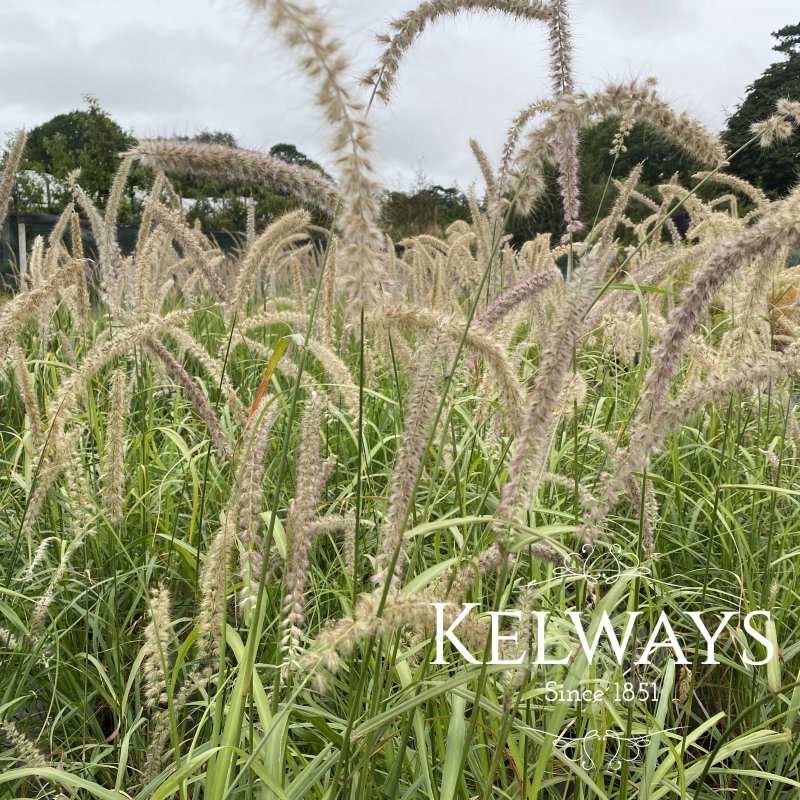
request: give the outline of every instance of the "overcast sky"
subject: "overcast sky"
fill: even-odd
[[[138,136],[192,135],[205,128],[231,131],[242,146],[265,150],[277,142],[290,142],[325,166],[329,165],[328,136],[310,100],[311,87],[295,68],[292,57],[249,9],[246,0],[37,0],[28,4],[0,0],[0,132],[40,123],[55,114],[81,107],[81,94],[93,94],[121,125]],[[548,94],[546,37],[540,25],[515,23],[492,15],[463,14],[428,28],[402,66],[393,104],[373,109],[380,177],[388,188],[408,187],[419,168],[434,182],[466,186],[477,177],[467,141],[474,136],[496,161],[510,120],[521,107]],[[666,99],[718,131],[748,86],[779,54],[773,52],[770,32],[800,20],[795,0],[572,0],[576,77],[580,88],[593,89],[614,78],[655,76]],[[373,37],[412,6],[401,0],[338,0],[324,6],[329,19],[348,46],[356,76],[368,70],[378,51]]]

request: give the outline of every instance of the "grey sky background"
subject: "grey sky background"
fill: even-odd
[[[93,94],[121,125],[138,136],[192,135],[205,128],[231,131],[242,146],[262,149],[288,141],[325,166],[329,166],[328,134],[311,100],[314,90],[294,66],[293,55],[282,47],[244,0],[32,0],[28,3],[0,1],[0,132],[40,123],[55,114],[82,107],[81,94]],[[467,141],[474,136],[496,160],[511,118],[528,102],[548,95],[546,36],[540,25],[515,23],[491,14],[463,14],[428,28],[401,67],[393,104],[373,108],[380,178],[388,188],[407,187],[421,168],[429,179],[446,185],[456,181],[464,188],[478,176]],[[717,131],[744,94],[746,86],[780,55],[772,51],[771,31],[800,20],[796,0],[572,0],[576,77],[580,88],[592,90],[610,79],[655,76],[663,97]],[[348,46],[357,76],[373,65],[378,49],[373,37],[413,5],[399,0],[341,0],[324,7],[329,19]]]

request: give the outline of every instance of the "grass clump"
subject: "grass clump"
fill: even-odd
[[[367,102],[350,86],[343,50],[316,9],[289,2],[258,0],[253,6],[298,54],[328,123],[341,177],[338,185],[254,153],[164,141],[143,142],[126,155],[104,213],[93,206],[73,175],[75,202],[49,239],[33,244],[30,281],[0,309],[0,499],[0,797],[197,798],[466,798],[793,797],[800,787],[798,652],[800,594],[797,472],[800,462],[795,376],[800,365],[799,317],[781,298],[798,290],[785,255],[800,242],[800,188],[776,203],[719,170],[724,153],[714,137],[661,102],[650,82],[611,86],[596,95],[581,94],[572,83],[567,4],[426,3],[397,23],[372,80],[374,93],[387,98],[406,48],[439,16],[471,10],[499,11],[549,26],[554,93],[516,118],[496,176],[482,148],[472,145],[487,183],[487,200],[442,235],[410,238],[400,253],[380,234]],[[669,181],[660,202],[637,193],[640,170],[608,180],[616,199],[608,217],[581,221],[575,144],[581,125],[608,114],[623,117],[616,149],[635,120],[657,125],[703,163],[698,182],[715,181],[758,202],[746,215]],[[323,248],[308,243],[309,213],[293,210],[259,232],[251,222],[242,252],[232,257],[187,222],[168,176],[174,170],[278,186],[336,217]],[[535,202],[546,164],[558,171],[568,235],[563,242],[541,237],[514,250],[505,232],[511,215]],[[114,237],[117,201],[134,157],[158,171],[133,256],[123,259]],[[487,664],[494,611],[550,612],[546,629],[502,624],[504,659],[555,641],[551,663]],[[629,658],[589,657],[568,617],[585,618],[590,639],[605,613],[614,625],[638,611]],[[481,605],[458,629],[475,660],[436,657],[434,626],[455,622],[464,601]],[[648,665],[634,663],[663,612],[668,612],[686,660],[662,648]],[[755,147],[794,133],[797,106],[784,102],[752,134]],[[738,617],[716,642],[717,664],[710,664],[691,612],[715,618],[732,609]],[[743,616],[761,608],[772,616],[757,632],[776,650],[769,664],[759,667]],[[90,218],[100,258],[88,262],[74,233],[78,212]],[[25,144],[21,133],[0,182],[2,202]],[[668,219],[680,206],[689,209],[692,224],[683,238]],[[644,203],[652,216],[634,224],[629,206]]]

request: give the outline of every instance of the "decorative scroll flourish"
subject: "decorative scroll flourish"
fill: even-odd
[[[566,559],[563,566],[557,567],[554,571],[556,577],[577,577],[586,579],[592,585],[610,585],[616,583],[623,575],[650,576],[650,567],[642,565],[636,553],[623,550],[622,546],[615,543],[609,544],[600,542],[594,545],[585,545],[581,548],[580,555],[574,554]]]
[[[612,769],[620,769],[623,763],[631,764],[638,762],[654,737],[661,736],[674,729],[669,729],[637,734],[629,737],[616,730],[601,731],[590,728],[583,736],[570,738],[559,735],[555,737],[554,746],[566,757],[575,761],[580,759],[580,766],[586,770],[595,769],[598,745],[602,746],[602,765]],[[524,726],[523,730],[554,736],[551,733]]]

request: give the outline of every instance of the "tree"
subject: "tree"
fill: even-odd
[[[80,169],[80,184],[99,205],[105,204],[119,161],[119,154],[133,146],[135,141],[132,135],[126,132],[101,108],[96,98],[84,96],[88,109],[60,114],[33,129],[29,134],[23,166],[44,175],[47,210],[57,214],[69,199],[62,186],[52,186],[48,176],[64,181],[72,170]]]
[[[211,144],[219,144],[234,148],[238,146],[234,135],[229,132],[221,131],[213,131],[205,130],[193,137],[194,141]]]
[[[555,168],[551,165],[547,164],[544,171],[544,181],[546,188],[535,204],[530,214],[523,216],[515,211],[510,216],[507,231],[512,237],[512,244],[516,247],[520,247],[527,241],[542,233],[551,233],[553,243],[557,242],[564,232],[563,208],[557,181]]]
[[[410,192],[396,191],[387,192],[382,209],[383,224],[392,239],[398,241],[406,237],[423,233],[441,235],[453,221],[470,218],[469,205],[466,196],[456,186],[446,187],[430,183],[422,172],[418,171],[415,183]]]
[[[677,174],[683,185],[691,185],[691,175],[705,166],[696,162],[665,137],[648,126],[635,125],[625,139],[625,151],[615,156],[611,153],[612,142],[620,124],[619,118],[609,118],[581,130],[579,150],[582,210],[581,215],[587,229],[591,229],[596,217],[601,218],[610,211],[617,194],[608,181],[610,177],[624,180],[639,163],[643,164],[642,176],[637,189],[657,202],[661,202],[657,187]],[[545,191],[528,218],[513,214],[508,225],[513,243],[518,246],[539,233],[550,233],[556,242],[564,232],[563,210],[554,167],[548,165],[545,170]],[[637,203],[631,203],[628,214],[631,219],[638,221],[652,213]],[[701,193],[705,197],[722,193],[713,186]]]
[[[771,64],[757,80],[747,88],[747,95],[734,114],[729,118],[724,137],[732,152],[737,150],[751,138],[750,125],[774,114],[776,101],[782,98],[800,101],[800,23],[787,26],[771,34],[778,42],[772,49],[786,57],[782,60]],[[800,144],[796,137],[764,150],[753,144],[731,161],[729,171],[759,187],[773,198],[785,195],[797,181],[800,164]]]

